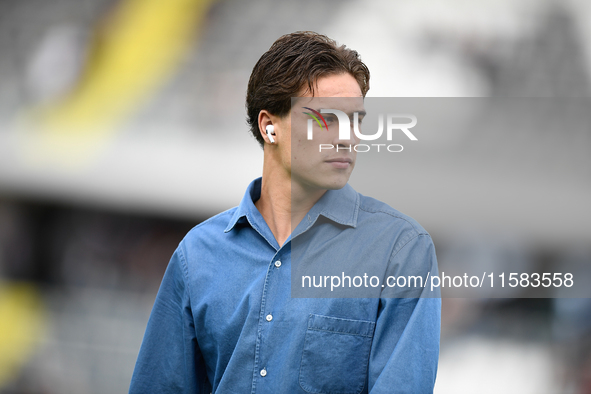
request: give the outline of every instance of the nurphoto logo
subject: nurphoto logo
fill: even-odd
[[[360,125],[359,112],[354,112],[352,122],[347,114],[341,110],[333,109],[321,109],[318,111],[308,107],[303,107],[311,112],[303,112],[311,117],[307,123],[307,140],[313,140],[313,127],[315,122],[319,125],[322,131],[328,131],[328,123],[322,114],[331,114],[337,117],[339,130],[339,140],[351,140],[351,123],[353,126],[353,131],[356,137],[362,141],[374,141],[379,139],[384,134],[384,118],[386,118],[386,137],[387,141],[392,141],[394,133],[400,131],[413,142],[418,140],[410,129],[417,125],[417,117],[412,114],[378,114],[378,130],[373,134],[362,134],[360,130]],[[384,148],[389,152],[401,152],[404,147],[400,144],[393,144],[375,143],[369,144],[362,143],[348,146],[328,144],[319,144],[319,152],[325,150],[336,149],[336,151],[343,150],[359,152],[368,152],[372,150],[376,150],[380,153],[380,148]]]

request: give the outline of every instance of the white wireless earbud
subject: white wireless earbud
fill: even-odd
[[[271,143],[275,143],[275,141],[272,135],[274,135],[274,126],[272,125],[267,125],[266,128],[266,133],[269,138]]]

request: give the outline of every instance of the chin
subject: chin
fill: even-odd
[[[349,179],[350,174],[345,176],[345,175],[338,177],[333,178],[333,179],[322,182],[322,186],[321,187],[322,189],[331,190],[337,190],[343,188],[347,183]]]
[[[351,174],[351,171],[334,172],[326,173],[318,172],[315,174],[311,171],[302,176],[292,173],[292,182],[300,183],[304,188],[310,191],[315,190],[337,190],[343,188],[347,183]]]

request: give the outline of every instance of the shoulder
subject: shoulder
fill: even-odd
[[[429,234],[416,220],[409,216],[374,198],[365,196],[359,193],[359,210],[357,228],[362,231],[365,237],[375,238],[384,241],[389,239],[393,247],[392,254],[394,255],[404,248],[409,248],[409,245],[424,245],[426,249],[432,246],[432,240]]]
[[[391,207],[387,204],[373,198],[360,195],[359,217],[364,219],[359,221],[368,233],[372,234],[372,238],[391,244],[389,272],[396,277],[402,275],[407,277],[419,275],[425,278],[428,272],[436,276],[438,270],[434,244],[428,232],[413,218]],[[387,292],[383,294],[391,294]]]
[[[359,197],[359,204],[360,216],[365,216],[369,218],[373,221],[377,221],[389,223],[393,226],[406,229],[408,232],[416,236],[421,235],[429,235],[427,231],[413,218],[393,208],[387,204],[376,199],[358,193]]]

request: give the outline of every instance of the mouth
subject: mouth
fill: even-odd
[[[330,164],[331,165],[336,168],[345,168],[343,169],[349,168],[353,162],[352,158],[344,157],[342,158],[336,158],[325,160],[325,162]]]
[[[345,158],[335,158],[326,160],[326,162],[332,163],[334,162],[347,163],[351,164],[352,163],[352,159],[347,157],[343,157]]]

